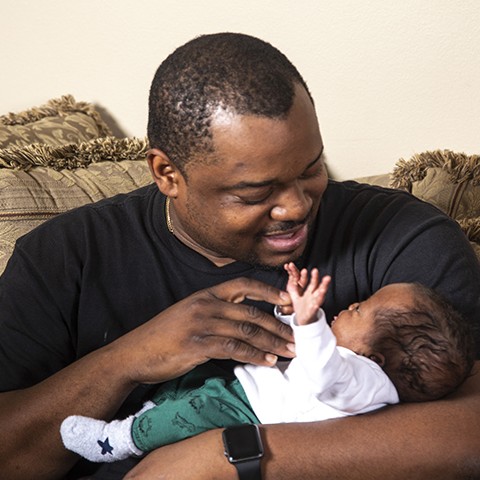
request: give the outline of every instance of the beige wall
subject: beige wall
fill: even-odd
[[[18,111],[69,92],[79,100],[96,102],[108,111],[128,135],[144,136],[148,88],[156,67],[175,47],[201,33],[224,31],[240,31],[261,37],[283,50],[303,74],[313,93],[324,138],[329,169],[338,179],[390,171],[397,159],[428,149],[444,148],[480,154],[480,3],[476,0],[237,0],[0,0],[0,112]]]

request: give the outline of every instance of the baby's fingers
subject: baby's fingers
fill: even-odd
[[[314,292],[316,297],[318,298],[321,303],[323,303],[330,284],[331,282],[331,277],[327,275],[322,278],[322,279],[320,283]],[[318,279],[317,277],[317,281],[318,283]]]

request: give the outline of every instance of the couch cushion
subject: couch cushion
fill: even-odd
[[[145,159],[148,146],[146,139],[105,137],[78,144],[72,144],[60,147],[41,145],[28,146],[23,149],[16,148],[4,150],[0,165],[0,273],[3,271],[13,249],[16,239],[49,218],[76,207],[121,193],[125,193],[150,183],[151,179],[147,163]],[[5,152],[12,154],[6,157]]]
[[[385,187],[389,187],[390,181],[390,174],[386,173],[384,174],[380,174],[368,176],[354,178],[353,180],[357,181],[359,183],[363,183],[380,186]]]
[[[67,95],[57,99],[51,99],[44,105],[18,113],[10,113],[6,115],[0,116],[0,149],[15,146],[23,146],[33,143],[40,143],[54,145],[60,145],[85,141],[103,136],[111,135],[111,131],[92,104],[84,102],[76,102],[73,96]]]
[[[430,151],[415,155],[409,160],[400,159],[392,172],[390,187],[407,190],[419,198],[435,205],[457,221],[468,237],[477,253],[480,251],[480,156],[453,152],[449,150]]]

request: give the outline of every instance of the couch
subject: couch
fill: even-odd
[[[59,98],[50,100],[44,105],[21,112],[0,115],[0,275],[4,269],[13,250],[16,239],[49,218],[73,208],[117,194],[127,192],[150,183],[151,179],[145,157],[149,145],[145,138],[116,138],[93,103],[77,102],[71,94]],[[480,259],[480,157],[445,150],[418,153],[408,160],[400,159],[391,173],[355,179],[357,181],[406,190],[425,201],[430,202],[458,221]]]

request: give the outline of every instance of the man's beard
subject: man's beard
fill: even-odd
[[[288,261],[292,261],[294,262],[300,258],[304,254],[312,234],[312,226],[313,222],[311,212],[303,222],[286,222],[276,229],[275,232],[287,231],[299,225],[308,225],[308,236],[307,243],[302,251],[289,258]],[[244,259],[239,259],[237,260],[251,265],[257,269],[267,271],[276,271],[283,270],[286,262],[282,261],[281,263],[272,265],[263,263],[255,252],[249,252]],[[266,234],[263,231],[260,236]]]
[[[231,259],[240,262],[248,264],[259,270],[268,271],[276,271],[283,270],[285,263],[289,261],[296,261],[302,256],[309,242],[312,232],[312,226],[314,222],[313,209],[311,209],[303,221],[291,221],[283,222],[256,234],[256,239],[259,243],[262,237],[270,233],[278,233],[290,230],[296,227],[306,225],[308,226],[308,237],[307,242],[304,248],[301,252],[297,253],[287,260],[283,260],[277,264],[268,264],[263,262],[255,250],[242,253],[241,243],[238,239],[234,245],[226,239],[219,242],[211,241],[210,237],[202,231],[197,231],[193,234],[190,234],[198,243],[218,256]],[[221,247],[224,244],[228,244],[228,248]]]
[[[256,255],[252,254],[250,257],[245,260],[245,263],[252,265],[255,269],[265,271],[283,271],[285,263],[285,261],[281,262],[280,264],[274,265],[265,264],[260,261]],[[300,258],[303,252],[289,259],[288,261],[295,261]]]

